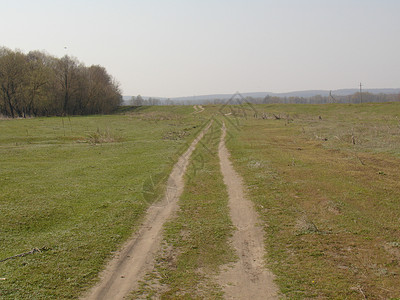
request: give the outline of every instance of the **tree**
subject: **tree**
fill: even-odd
[[[16,114],[22,118],[26,104],[24,92],[27,82],[26,73],[27,75],[27,65],[25,55],[19,51],[13,52],[8,49],[2,48],[0,56],[0,86],[2,94],[4,112],[14,118]]]
[[[26,91],[27,95],[26,96],[27,102],[26,113],[36,116],[40,114],[43,110],[43,106],[47,105],[48,88],[47,88],[53,74],[51,67],[51,62],[46,54],[38,51],[32,51],[27,54],[28,72],[28,83]]]
[[[61,105],[62,113],[64,116],[70,112],[72,113],[72,105],[70,105],[71,100],[75,94],[77,90],[78,74],[78,61],[74,58],[72,58],[67,55],[62,58],[58,60],[55,65],[55,70],[56,80],[58,84],[57,95],[58,93],[58,99]]]
[[[132,105],[135,106],[140,106],[144,105],[144,101],[142,97],[140,96],[142,95],[139,95],[136,97],[133,96],[132,99]]]
[[[106,113],[111,111],[117,106],[121,104],[122,99],[121,97],[118,83],[108,74],[105,68],[97,65],[94,65],[88,68],[89,81],[88,79],[89,86],[88,103],[88,107],[92,113]]]

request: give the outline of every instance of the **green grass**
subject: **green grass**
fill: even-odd
[[[398,224],[400,213],[400,174],[400,132],[398,128],[400,113],[399,103],[387,104],[337,105],[260,105],[255,108],[270,115],[269,119],[240,118],[240,129],[229,128],[233,138],[228,142],[235,167],[244,178],[248,191],[266,225],[266,244],[269,266],[276,275],[281,292],[291,299],[316,298],[359,299],[365,296],[372,299],[399,297],[398,277],[400,273],[400,252],[399,248],[400,232]],[[356,137],[355,144],[344,136],[353,129]],[[281,120],[276,120],[272,113],[281,116]]]
[[[194,152],[185,177],[186,185],[179,202],[180,208],[176,216],[164,225],[164,237],[163,248],[157,258],[155,269],[147,275],[139,290],[134,293],[132,297],[171,299],[222,299],[222,290],[215,282],[214,278],[221,266],[236,259],[228,240],[234,230],[229,217],[229,210],[227,206],[228,197],[220,170],[217,149],[221,133],[220,128],[215,121],[213,126],[205,136]]]
[[[204,113],[194,114],[191,106],[182,107],[122,108],[119,115],[61,118],[41,118],[22,120],[0,120],[0,259],[29,251],[36,247],[47,250],[0,263],[0,293],[1,299],[61,299],[76,298],[97,281],[97,275],[109,257],[135,229],[149,204],[162,195],[165,181],[175,161],[209,118],[222,112],[231,114],[223,117],[228,127],[227,145],[231,152],[234,166],[244,179],[249,197],[254,203],[266,228],[265,239],[268,265],[276,275],[281,292],[289,299],[319,298],[346,299],[378,298],[393,299],[400,297],[398,282],[400,274],[400,232],[399,228],[400,204],[400,105],[396,103],[354,105],[340,104],[318,105],[262,105],[235,107],[205,106]],[[233,229],[228,216],[227,196],[220,172],[216,149],[221,134],[217,125],[202,141],[211,152],[200,146],[195,150],[186,177],[186,185],[176,217],[166,224],[164,246],[158,258],[156,267],[136,295],[166,298],[221,298],[222,292],[212,280],[219,267],[235,258],[228,241]],[[253,118],[254,111],[258,112],[258,118]],[[260,118],[264,112],[268,119]]]
[[[0,299],[61,299],[76,298],[87,288],[95,282],[98,273],[112,253],[135,229],[149,204],[161,195],[164,182],[178,154],[196,135],[202,121],[199,116],[191,116],[192,107],[160,107],[126,111],[119,115],[60,118],[40,118],[21,120],[0,120],[0,245],[0,260],[18,254],[27,252],[35,248],[44,248],[48,251],[0,262],[0,277],[5,279],[0,282]],[[175,139],[164,139],[165,134],[181,130],[187,133]],[[153,178],[151,187],[145,184]]]

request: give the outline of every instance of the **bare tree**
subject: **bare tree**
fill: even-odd
[[[24,90],[27,81],[26,76],[26,62],[24,54],[18,51],[14,52],[3,48],[1,52],[0,63],[0,86],[2,94],[3,104],[6,114],[8,114],[14,118],[16,114],[21,117],[23,116],[24,100]]]
[[[67,56],[59,59],[39,51],[32,51],[26,55],[19,51],[15,51],[5,48],[0,48],[0,113],[10,117],[32,115],[43,115],[109,113],[121,104],[122,98],[118,83],[107,73],[106,69],[100,66],[92,66],[88,68],[74,58]]]

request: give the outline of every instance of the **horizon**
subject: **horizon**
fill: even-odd
[[[359,88],[340,88],[338,89],[320,89],[298,90],[293,90],[282,92],[260,91],[253,91],[241,92],[237,91],[232,93],[220,93],[216,94],[212,93],[195,95],[191,95],[171,97],[160,96],[148,95],[143,95],[139,94],[137,95],[133,95],[123,94],[122,97],[135,97],[140,96],[144,98],[165,99],[189,98],[209,96],[225,96],[239,94],[256,94],[260,93],[271,94],[278,96],[284,94],[289,94],[309,92],[321,92],[350,91],[355,92],[359,91]],[[363,88],[362,91],[368,93],[366,92],[377,90],[399,90],[394,93],[396,94],[400,92],[400,87],[388,87],[378,88],[374,87],[372,88]]]

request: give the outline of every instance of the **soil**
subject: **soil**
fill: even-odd
[[[262,228],[258,226],[258,216],[253,207],[252,202],[245,198],[243,183],[241,178],[234,170],[229,159],[230,154],[225,145],[226,128],[224,124],[219,149],[219,154],[221,169],[224,178],[224,182],[227,187],[229,196],[229,205],[231,217],[233,224],[237,229],[232,238],[232,244],[237,252],[238,260],[234,265],[226,266],[226,270],[221,273],[218,280],[224,290],[226,299],[278,299],[278,289],[274,282],[274,276],[265,266],[264,258],[265,254],[263,239],[264,235]]]
[[[149,270],[153,269],[154,263],[154,256],[159,249],[162,238],[162,228],[167,219],[176,211],[178,207],[177,203],[179,198],[183,191],[184,186],[184,182],[183,178],[191,155],[197,144],[202,138],[212,124],[210,123],[191,144],[188,149],[179,159],[175,165],[168,179],[166,195],[163,199],[150,207],[147,212],[145,220],[138,231],[125,244],[109,263],[104,271],[101,275],[101,279],[99,283],[91,289],[82,299],[122,299],[138,286],[139,282]]]

